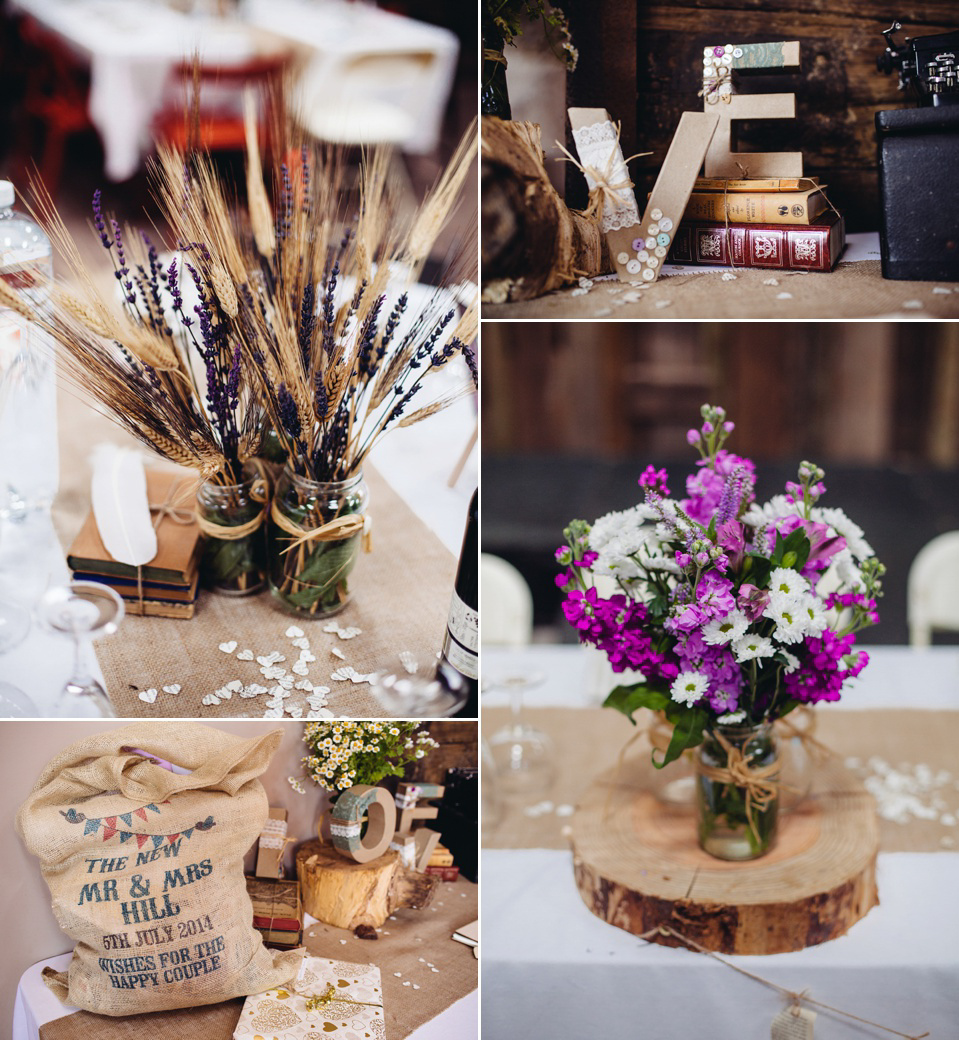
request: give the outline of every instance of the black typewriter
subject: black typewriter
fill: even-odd
[[[887,48],[876,60],[880,73],[898,72],[900,90],[911,93],[914,107],[876,112],[882,213],[881,230],[882,271],[884,278],[959,281],[959,194],[956,190],[956,170],[959,166],[959,30],[909,39],[900,44],[893,38],[903,27],[898,21],[883,32]]]

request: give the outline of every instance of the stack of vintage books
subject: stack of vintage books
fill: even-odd
[[[104,546],[92,510],[68,553],[67,561],[75,579],[99,582],[108,585],[122,597],[129,613],[172,618],[192,618],[195,613],[203,539],[193,516],[193,497],[183,503],[179,490],[184,484],[184,475],[171,471],[146,469],[148,499],[155,518],[158,551],[153,560],[138,569],[113,559]]]
[[[302,911],[298,879],[280,879],[246,876],[246,886],[253,905],[253,925],[262,935],[264,944],[275,947],[292,948],[300,946],[302,935]]]
[[[843,218],[831,207],[817,178],[729,180],[698,178],[674,238],[667,262],[682,264],[721,265],[789,270],[830,271],[837,263],[845,245],[845,226]]]

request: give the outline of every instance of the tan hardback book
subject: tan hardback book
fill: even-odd
[[[189,584],[151,582],[144,580],[142,583],[143,597],[152,601],[173,604],[191,604],[196,601],[199,583],[199,571],[196,570]],[[116,578],[90,572],[74,571],[74,579],[94,581],[107,585],[125,599],[136,601],[138,597],[138,584],[135,578]]]
[[[827,209],[828,205],[820,187],[812,187],[804,191],[731,192],[727,194],[722,191],[706,192],[693,192],[690,196],[683,215],[684,221],[705,220],[722,222],[728,218],[729,223],[743,223],[808,225]]]
[[[202,538],[195,520],[185,524],[175,522],[166,516],[157,527],[158,551],[153,560],[141,568],[143,579],[147,581],[191,585],[196,577],[197,566],[202,547]],[[114,560],[102,544],[92,509],[68,553],[67,561],[72,570],[105,576],[136,579],[138,569]],[[167,502],[172,488],[177,508],[192,512],[195,507],[192,495],[184,501],[176,493],[175,484],[188,490],[192,479],[189,475],[166,470],[146,469],[148,500],[151,506],[159,506]]]

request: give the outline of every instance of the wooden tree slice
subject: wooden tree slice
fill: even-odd
[[[297,875],[300,881],[303,910],[312,916],[335,927],[354,929],[361,924],[379,927],[397,908],[423,909],[430,903],[436,884],[436,877],[404,868],[397,852],[391,851],[371,861],[359,863],[344,857],[332,845],[325,845],[314,839],[304,843],[296,854]]]
[[[582,899],[596,916],[638,936],[665,924],[712,952],[744,954],[771,954],[802,949],[842,935],[878,902],[876,875],[879,831],[873,799],[836,758],[817,765],[812,792],[796,811],[781,816],[777,843],[765,857],[742,864],[715,859],[697,847],[695,809],[665,805],[652,794],[654,770],[650,762],[631,759],[620,769],[604,773],[586,791],[572,821],[574,873]],[[673,937],[656,933],[648,938],[666,945],[685,945]]]

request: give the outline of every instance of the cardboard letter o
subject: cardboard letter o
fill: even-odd
[[[333,807],[331,829],[333,845],[342,855],[359,863],[366,863],[383,855],[387,850],[394,834],[396,819],[396,809],[393,797],[383,788],[360,784],[345,790],[339,797]],[[368,815],[366,834],[361,837],[363,813]]]

